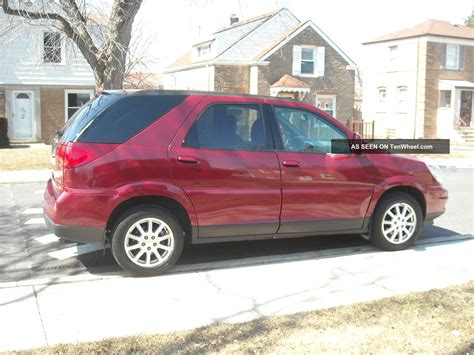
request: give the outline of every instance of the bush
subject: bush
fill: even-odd
[[[10,141],[8,135],[8,121],[6,117],[1,117],[0,115],[0,148],[8,148],[10,145]]]

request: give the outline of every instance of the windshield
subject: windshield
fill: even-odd
[[[74,141],[95,117],[119,98],[121,96],[104,93],[95,97],[90,101],[79,109],[66,123],[64,127],[58,132],[59,137],[62,142],[67,142]]]

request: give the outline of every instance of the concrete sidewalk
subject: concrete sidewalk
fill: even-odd
[[[46,169],[42,170],[28,170],[6,171],[0,171],[0,183],[13,183],[36,182],[46,182],[51,176],[51,170]]]
[[[80,342],[101,339],[106,337],[165,332],[188,329],[218,322],[241,322],[255,318],[306,311],[383,298],[405,293],[445,287],[474,279],[474,264],[471,259],[474,254],[474,240],[472,235],[451,238],[420,241],[415,248],[406,251],[389,253],[370,248],[354,250],[349,254],[326,257],[314,253],[312,258],[286,262],[283,256],[282,262],[207,271],[180,273],[151,278],[116,277],[96,281],[4,288],[0,289],[0,351],[17,350],[61,343]]]

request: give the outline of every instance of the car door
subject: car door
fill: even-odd
[[[346,133],[322,114],[295,106],[281,106],[273,105],[273,124],[278,157],[281,164],[282,178],[282,205],[280,233],[317,233],[341,231],[354,231],[362,229],[368,206],[372,197],[375,184],[381,178],[367,157],[350,154],[349,150],[341,154],[331,154],[331,139],[347,139]]]
[[[199,238],[216,237],[231,237],[265,235],[277,233],[281,204],[281,189],[280,168],[267,120],[260,103],[257,99],[248,98],[214,97],[208,96],[203,99],[190,115],[178,132],[172,142],[169,151],[169,156],[172,176],[176,184],[183,189],[194,205],[198,220]]]

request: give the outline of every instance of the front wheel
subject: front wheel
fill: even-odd
[[[402,192],[398,192],[386,196],[377,207],[375,211],[372,226],[372,234],[370,239],[373,244],[381,249],[389,251],[394,251],[403,250],[411,246],[416,240],[420,234],[423,223],[423,214],[420,205],[411,195]]]
[[[123,269],[132,274],[140,276],[154,276],[162,273],[175,264],[179,257],[182,251],[184,242],[184,232],[179,220],[166,210],[156,207],[144,207],[135,209],[121,219],[113,233],[112,244],[112,252],[116,261]]]

